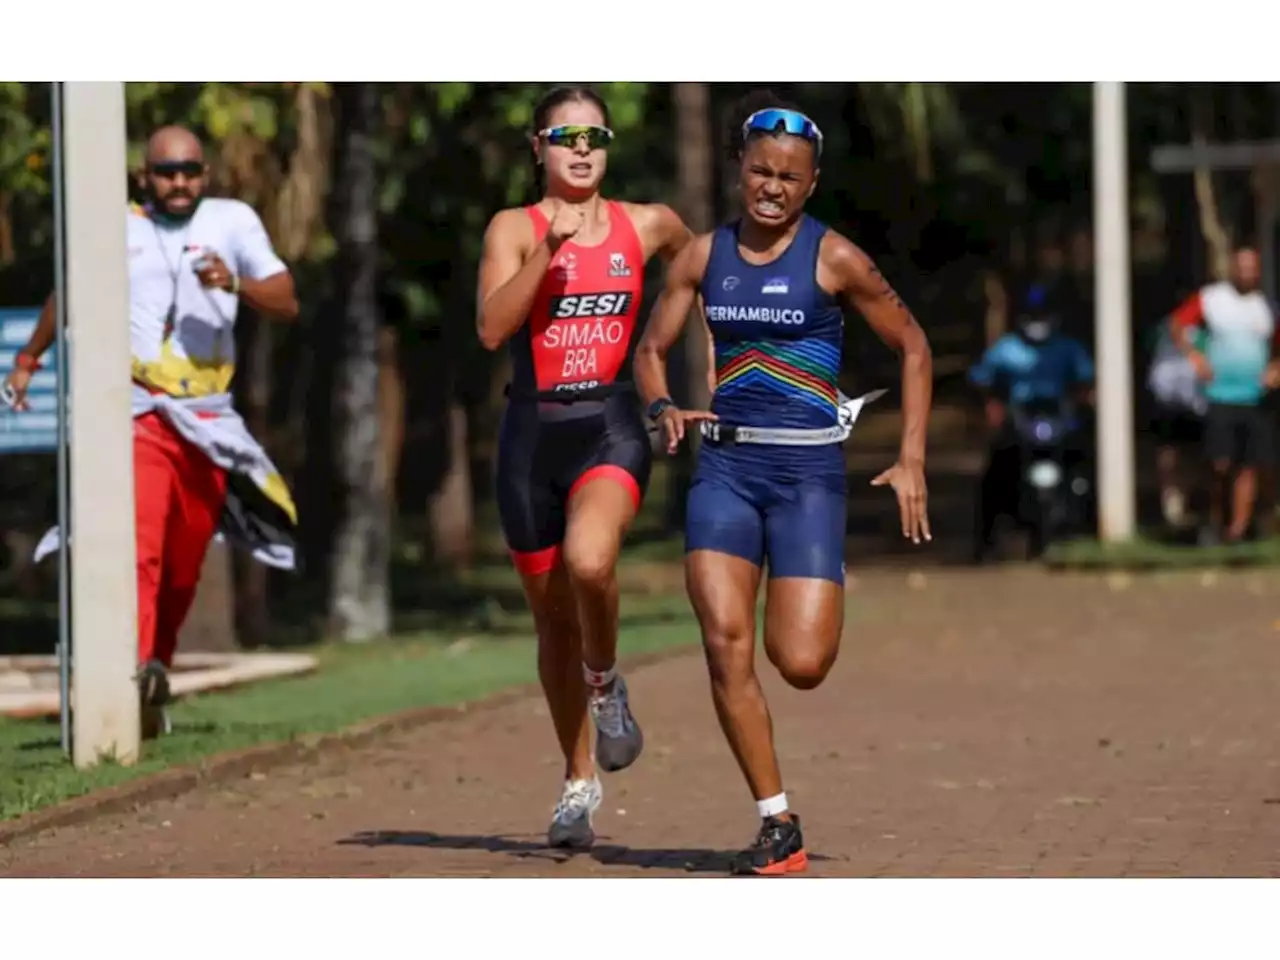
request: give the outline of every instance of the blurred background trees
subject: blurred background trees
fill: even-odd
[[[207,645],[281,643],[331,634],[362,640],[386,634],[395,615],[426,607],[444,615],[471,601],[458,577],[503,555],[491,504],[494,439],[509,362],[479,347],[472,326],[476,265],[484,223],[498,207],[534,201],[529,128],[540,86],[528,84],[332,84],[311,83],[201,84],[134,83],[127,86],[131,168],[137,168],[148,132],[163,123],[185,123],[205,139],[215,193],[241,197],[256,207],[298,280],[304,315],[296,328],[273,328],[246,314],[239,325],[241,360],[235,388],[242,413],[290,479],[299,500],[306,567],[300,577],[281,575],[213,550],[192,631],[207,634]],[[1092,343],[1090,89],[1086,84],[772,84],[775,92],[805,106],[827,135],[821,183],[809,210],[861,243],[916,311],[935,345],[939,424],[968,423],[963,370],[1003,327],[1006,298],[1033,278],[1060,283],[1074,296],[1073,332]],[[1151,146],[1192,139],[1260,139],[1275,135],[1280,114],[1280,84],[1129,85],[1135,329],[1140,337],[1184,292],[1221,269],[1225,244],[1253,237],[1253,184],[1247,175],[1156,176],[1147,166]],[[731,213],[735,172],[725,153],[725,129],[743,84],[601,84],[617,133],[606,189],[616,197],[669,202],[699,231]],[[0,306],[38,305],[52,284],[49,85],[2,83],[0,87]],[[0,592],[35,638],[21,643],[51,650],[55,567],[32,571],[29,547],[53,516],[53,455],[9,455],[0,466]],[[690,456],[659,463],[639,540],[677,532]],[[896,384],[896,361],[859,323],[849,323],[846,393],[861,383]],[[674,361],[673,377],[693,403],[701,402],[701,344],[695,340]],[[891,405],[882,414],[890,449],[897,419]],[[947,426],[941,445],[973,440]],[[874,450],[880,434],[869,422],[862,446]],[[662,283],[657,267],[646,278],[650,299]]]

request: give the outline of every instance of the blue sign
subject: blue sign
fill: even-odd
[[[55,343],[41,358],[41,369],[32,375],[26,399],[27,410],[15,411],[0,401],[0,455],[11,453],[52,452],[57,451],[57,349]],[[28,341],[36,324],[41,307],[24,308],[0,308],[0,381],[7,377],[14,366],[15,355]]]

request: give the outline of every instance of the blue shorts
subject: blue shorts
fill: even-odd
[[[739,557],[761,567],[767,559],[769,577],[823,579],[844,585],[844,544],[846,525],[846,493],[834,490],[831,482],[818,479],[784,483],[760,477],[729,478],[699,471],[689,490],[686,511],[686,551],[708,550]]]

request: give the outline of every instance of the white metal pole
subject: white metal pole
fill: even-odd
[[[66,307],[72,420],[70,424],[71,580],[73,683],[73,763],[80,768],[94,765],[105,755],[130,764],[137,759],[140,735],[138,695],[134,677],[137,667],[135,520],[131,409],[129,285],[126,243],[127,187],[125,88],[122,82],[70,82],[63,84],[62,136],[65,177]]]
[[[66,338],[65,287],[65,174],[62,150],[62,82],[53,82],[51,86],[51,117],[54,130],[52,156],[54,223],[55,354],[56,358],[57,424],[56,480],[57,520],[60,531],[70,530],[70,487],[67,425],[69,405]],[[69,758],[72,754],[70,564],[67,536],[63,535],[58,548],[58,639],[60,726],[62,750]]]
[[[1114,543],[1131,539],[1135,532],[1134,418],[1132,377],[1132,333],[1130,308],[1129,202],[1127,179],[1127,141],[1124,83],[1096,81],[1093,86],[1093,186],[1096,259],[1095,266],[1097,378],[1098,478],[1099,537],[1103,542]]]

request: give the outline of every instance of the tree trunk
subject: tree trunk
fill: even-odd
[[[982,286],[986,306],[984,313],[984,348],[989,347],[1009,330],[1009,297],[1006,283],[998,270],[989,267],[982,272]]]
[[[454,400],[449,403],[446,419],[445,446],[447,453],[447,467],[439,487],[430,499],[429,514],[432,535],[433,562],[450,569],[466,568],[473,558],[474,528],[467,413],[462,404]]]
[[[379,405],[380,427],[379,439],[381,467],[388,491],[396,491],[398,482],[405,432],[405,383],[400,364],[400,337],[396,328],[388,324],[383,327],[379,334]]]
[[[1205,243],[1212,277],[1216,280],[1224,280],[1229,273],[1231,240],[1222,218],[1217,200],[1212,171],[1206,167],[1197,167],[1193,173],[1193,179],[1202,235]],[[1193,145],[1207,143],[1212,139],[1213,94],[1211,88],[1196,84],[1192,89],[1190,119]]]
[[[270,616],[268,600],[268,569],[246,552],[238,552],[233,560],[236,576],[234,628],[242,646],[259,647],[268,641],[270,629]],[[264,445],[268,443],[270,431],[270,406],[273,366],[272,334],[268,322],[256,317],[249,341],[247,380],[244,415],[250,433]]]
[[[678,199],[681,214],[694,233],[708,232],[713,226],[713,158],[709,87],[704,83],[676,83],[674,87],[679,148],[677,154]],[[706,375],[709,360],[704,321],[699,310],[694,309],[685,328],[688,403],[695,407],[702,407],[709,403],[709,386]]]
[[[280,188],[275,207],[276,234],[281,256],[288,262],[300,260],[305,256],[317,227],[321,225],[324,211],[324,196],[329,184],[330,133],[325,112],[321,110],[320,96],[312,83],[298,84],[293,105],[297,123],[297,143],[290,155],[287,174]]]
[[[232,572],[232,551],[226,544],[210,543],[205,559],[195,597],[189,614],[180,630],[178,649],[184,652],[229,653],[237,650],[237,637],[255,642],[253,633],[241,632],[232,615],[234,588]]]
[[[301,261],[323,216],[323,195],[327,185],[329,145],[326,140],[327,130],[315,84],[297,84],[291,102],[298,135],[284,167],[273,146],[247,134],[223,142],[222,166],[234,172],[237,194],[256,202],[278,253],[288,264]],[[274,389],[276,341],[271,324],[257,317],[239,338],[243,374],[237,377],[237,403],[241,405],[249,431],[264,445],[271,445],[271,402]],[[242,646],[256,647],[268,642],[271,628],[269,597],[270,571],[246,553],[216,550],[205,565],[230,563],[234,572],[234,630]],[[228,571],[217,569],[218,576],[225,580]]]
[[[433,404],[436,442],[432,444],[433,466],[428,491],[427,513],[429,528],[431,565],[434,569],[457,570],[467,568],[473,559],[475,542],[470,418],[466,407],[471,400],[467,375],[454,361],[441,370]],[[451,269],[445,316],[453,319],[442,333],[439,347],[444,357],[462,358],[466,353],[460,339],[472,336],[469,319],[474,308],[474,288],[462,257],[455,256]]]
[[[930,127],[929,107],[925,85],[919,82],[907,82],[900,94],[900,107],[908,150],[914,165],[916,178],[921,183],[931,183],[934,179],[934,168],[932,154],[932,139]]]
[[[711,126],[710,91],[706,83],[675,83],[672,88],[677,124],[677,187],[680,212],[688,226],[697,234],[711,229],[714,217],[714,167],[712,149],[714,134]],[[683,368],[685,384],[682,404],[695,409],[705,409],[710,403],[710,386],[708,379],[709,354],[706,325],[700,310],[695,308],[687,319],[683,341],[682,364],[671,364]],[[695,430],[678,452],[673,476],[668,522],[675,527],[683,525],[685,499],[694,468],[699,437]]]
[[[386,476],[379,441],[378,343],[379,339],[377,206],[374,138],[378,115],[377,87],[371,82],[335,84],[339,118],[336,136],[337,160],[335,164],[338,310],[336,335],[341,344],[334,395],[336,428],[334,438],[339,497],[339,515],[330,586],[330,618],[336,633],[347,642],[363,642],[386,635],[390,627],[389,564],[389,516]]]
[[[13,225],[10,208],[11,204],[11,194],[6,191],[0,191],[0,266],[8,267],[12,265],[16,258]]]

